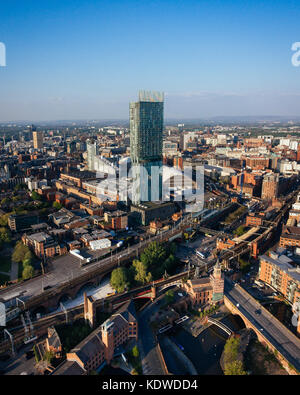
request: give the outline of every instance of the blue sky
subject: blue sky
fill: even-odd
[[[300,13],[300,2],[295,0],[235,0],[81,0],[0,0],[0,42],[6,43],[7,67],[0,67],[0,121],[19,120],[36,120],[128,118],[128,102],[136,99],[139,89],[160,90],[166,92],[165,117],[197,118],[224,115],[300,115],[300,67],[293,67],[291,62],[293,42],[300,41],[299,17]]]

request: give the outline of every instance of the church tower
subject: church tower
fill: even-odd
[[[224,275],[222,272],[220,264],[218,260],[214,268],[213,274],[211,276],[211,282],[213,290],[213,294],[212,301],[214,303],[219,303],[223,302],[224,296]]]

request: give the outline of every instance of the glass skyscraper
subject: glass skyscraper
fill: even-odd
[[[151,181],[151,168],[155,167],[157,169],[162,166],[163,130],[163,117],[164,97],[163,93],[157,92],[139,91],[139,102],[130,103],[130,139],[131,159],[134,170],[134,178],[136,187],[132,197],[133,203],[138,203],[142,201],[146,201],[153,200],[157,201],[161,199],[161,175],[158,177],[152,173],[152,184]],[[154,195],[151,196],[151,189],[155,190]],[[145,170],[147,171],[148,177],[145,176]]]

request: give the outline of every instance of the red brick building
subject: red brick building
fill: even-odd
[[[67,360],[56,369],[52,374],[55,375],[80,375],[85,375],[100,368],[106,364],[110,364],[115,355],[119,355],[122,351],[121,346],[131,339],[138,340],[138,325],[133,301],[129,301],[114,314],[68,353],[67,354]]]

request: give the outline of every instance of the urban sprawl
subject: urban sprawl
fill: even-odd
[[[164,121],[164,94],[157,92],[140,91],[137,102],[129,103],[129,120],[105,122],[97,121],[24,124],[20,123],[0,124],[0,370],[2,374],[65,375],[95,375],[112,374],[143,375],[222,374],[228,375],[281,374],[300,374],[300,123],[270,121],[219,123]]]

